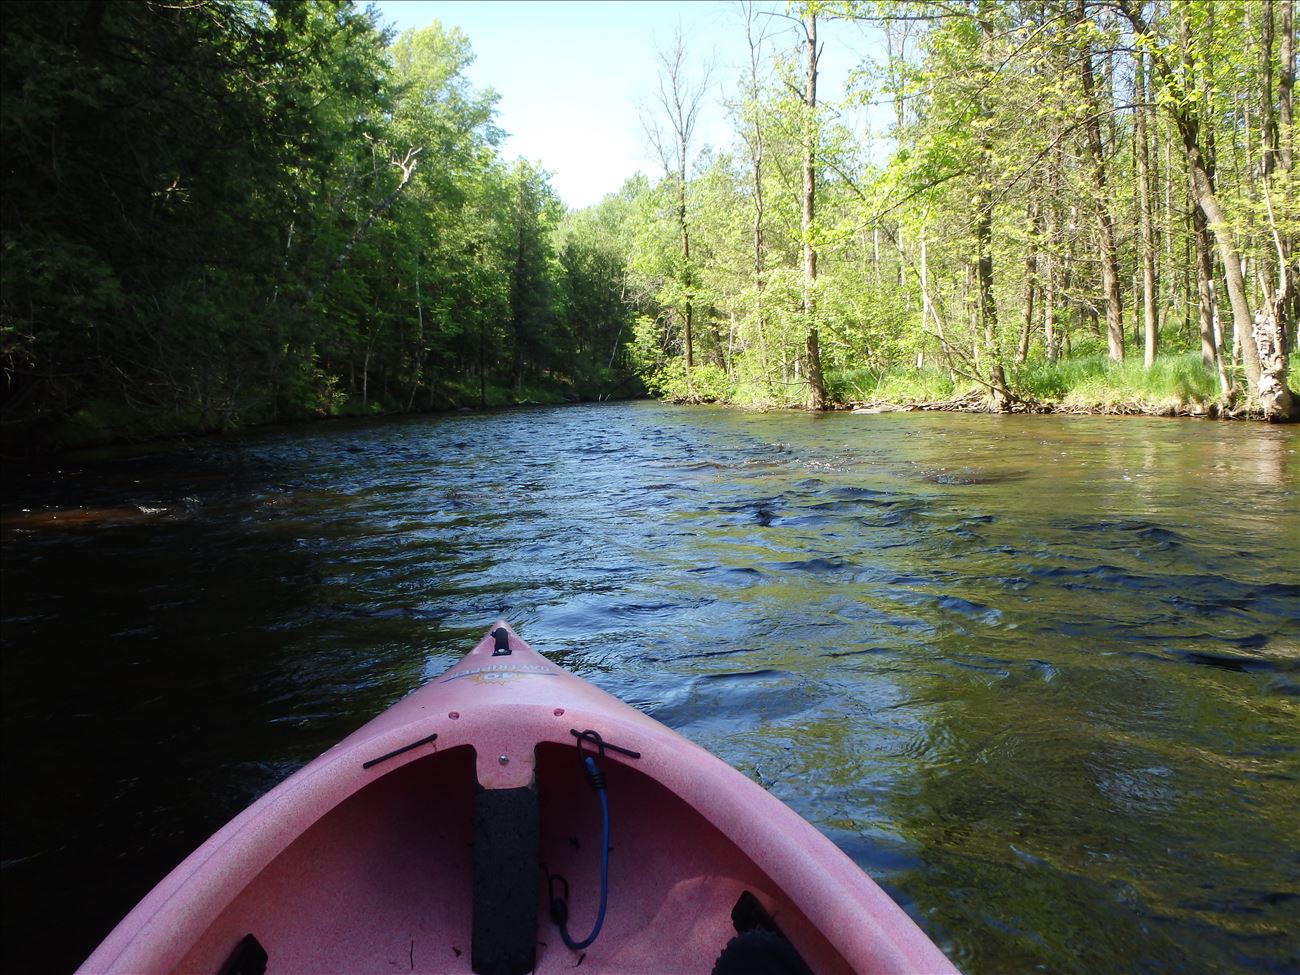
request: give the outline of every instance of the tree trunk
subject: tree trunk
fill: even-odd
[[[686,295],[684,305],[684,349],[687,387],[689,391],[691,382],[691,372],[694,366],[693,355],[693,322],[694,314],[690,262],[690,238],[687,220],[684,150],[682,156],[683,161],[679,181],[679,194],[678,215],[684,267],[684,282]]]
[[[367,344],[363,361],[362,378],[362,406],[364,412],[368,405],[368,382],[369,364],[372,352],[373,338],[373,330]]]
[[[1292,241],[1290,235],[1280,229],[1273,209],[1271,188],[1275,169],[1282,171],[1284,186],[1291,171],[1292,155],[1280,151],[1282,141],[1291,146],[1291,105],[1294,83],[1292,6],[1289,0],[1282,0],[1281,51],[1283,65],[1279,78],[1279,116],[1286,128],[1281,134],[1269,127],[1272,117],[1271,66],[1272,50],[1272,4],[1270,0],[1263,7],[1265,22],[1262,50],[1264,88],[1262,102],[1264,123],[1262,132],[1264,159],[1261,182],[1269,230],[1274,242],[1276,262],[1269,273],[1261,275],[1265,301],[1252,326],[1260,364],[1259,401],[1267,419],[1293,422],[1300,419],[1300,404],[1287,386],[1288,355],[1287,334],[1296,321],[1291,314],[1296,305],[1296,284],[1292,258]]]
[[[1135,63],[1135,100],[1138,104],[1135,113],[1136,156],[1138,165],[1140,230],[1142,249],[1142,295],[1144,347],[1144,368],[1151,369],[1157,352],[1158,330],[1156,306],[1157,291],[1154,216],[1152,209],[1149,144],[1146,117],[1147,95],[1144,72],[1144,57],[1139,50]]]
[[[415,288],[417,307],[417,328],[415,356],[415,369],[407,409],[409,413],[413,408],[414,400],[421,383],[425,355],[423,346],[424,332],[422,301],[420,289],[419,264],[417,259],[415,274]]]
[[[1118,253],[1108,191],[1099,116],[1100,111],[1096,94],[1091,59],[1091,46],[1087,41],[1080,57],[1080,77],[1085,103],[1084,135],[1090,162],[1090,171],[1097,224],[1103,291],[1106,309],[1106,336],[1109,356],[1112,361],[1122,361],[1124,356],[1122,301],[1118,269]],[[1077,0],[1075,24],[1083,24],[1087,18],[1085,0]]]
[[[802,310],[807,329],[805,345],[809,391],[808,407],[819,411],[827,407],[827,399],[821,365],[818,327],[816,322],[815,291],[817,268],[817,255],[813,239],[816,189],[815,176],[815,155],[817,142],[816,87],[818,55],[815,11],[810,7],[805,14],[806,69],[804,98],[803,179],[801,229],[803,245],[803,291]]]
[[[1204,146],[1199,118],[1186,102],[1168,101],[1168,106],[1180,135],[1192,180],[1193,195],[1209,224],[1224,271],[1224,279],[1233,316],[1234,335],[1241,348],[1242,360],[1252,395],[1258,396],[1261,371],[1259,353],[1253,335],[1254,322],[1249,307],[1236,239],[1217,198],[1212,175],[1212,163],[1207,157],[1212,130],[1206,129]],[[1173,69],[1158,45],[1151,49],[1153,72],[1164,86],[1177,91],[1178,86]],[[1139,35],[1154,36],[1139,11],[1133,8],[1130,0],[1117,0],[1118,5]],[[1185,43],[1184,47],[1190,56],[1191,47]],[[1186,24],[1184,20],[1184,35],[1186,39]]]
[[[973,310],[973,342],[974,358],[977,368],[985,372],[990,390],[997,390],[1003,374],[997,340],[997,311],[993,288],[992,228],[994,203],[990,194],[993,167],[991,136],[987,125],[981,125],[977,162],[974,173],[975,185],[972,197],[976,250],[974,271],[976,296]],[[977,18],[984,46],[992,47],[994,40],[993,26],[987,19]],[[990,116],[985,93],[983,89],[977,100],[980,122],[987,122]]]
[[[684,311],[684,352],[687,388],[689,393],[691,389],[691,374],[694,364],[692,272],[690,266],[690,239],[687,203],[687,166],[688,138],[682,127],[677,127],[677,165],[676,180],[678,193],[677,214],[683,261],[683,283],[685,292]]]
[[[764,138],[758,112],[760,91],[759,86],[760,49],[763,37],[755,38],[753,2],[745,3],[746,34],[750,55],[748,93],[753,119],[746,136],[750,151],[754,210],[752,229],[752,248],[755,327],[759,344],[762,376],[769,397],[775,396],[767,339],[764,298],[765,278],[765,246],[763,230],[765,203],[763,184]]]
[[[977,247],[976,274],[978,320],[981,330],[985,352],[991,358],[996,359],[996,344],[997,312],[993,289],[992,222],[992,205],[982,184],[974,199],[974,204],[977,209],[975,230]]]
[[[1261,166],[1263,179],[1267,181],[1276,167],[1278,151],[1278,130],[1273,108],[1273,87],[1272,56],[1274,33],[1273,0],[1260,0],[1261,94],[1259,105],[1260,110]]]
[[[1266,301],[1256,318],[1253,328],[1253,339],[1257,346],[1261,371],[1259,386],[1259,401],[1266,418],[1272,421],[1293,422],[1300,420],[1300,405],[1287,386],[1286,377],[1288,364],[1284,336],[1287,325],[1282,309],[1284,295],[1275,292]]]
[[[919,250],[919,276],[922,299],[921,318],[923,331],[931,317],[931,304],[928,285],[927,233],[926,223],[928,214],[923,213],[920,233]]]
[[[696,85],[691,85],[686,76],[686,41],[679,28],[671,48],[658,50],[656,55],[659,65],[659,84],[658,101],[668,118],[672,131],[672,141],[668,140],[657,125],[643,119],[646,132],[659,155],[666,177],[675,180],[677,190],[676,213],[683,263],[680,280],[685,296],[682,309],[683,319],[684,360],[688,395],[691,389],[691,371],[694,365],[694,274],[690,261],[690,240],[687,199],[687,176],[689,147],[709,83],[706,70],[704,79]]]
[[[1243,366],[1252,391],[1257,392],[1259,387],[1260,369],[1259,353],[1253,338],[1253,319],[1249,309],[1242,269],[1234,235],[1220,206],[1209,175],[1201,163],[1200,149],[1193,135],[1184,133],[1184,145],[1192,175],[1196,200],[1209,223],[1224,271],[1224,279],[1233,316],[1234,334],[1241,347]]]
[[[1293,173],[1293,151],[1294,145],[1293,108],[1296,65],[1294,15],[1294,0],[1280,0],[1279,52],[1281,65],[1278,80],[1278,120],[1279,124],[1278,149],[1279,170],[1287,174]],[[1283,236],[1280,245],[1283,251],[1282,265],[1288,269],[1290,287],[1285,289],[1290,298],[1279,306],[1279,312],[1288,327],[1283,328],[1283,351],[1297,351],[1291,341],[1300,318],[1300,289],[1296,285],[1294,260],[1296,241],[1294,233]]]
[[[1055,284],[1055,255],[1057,224],[1057,215],[1055,195],[1056,173],[1055,166],[1049,178],[1047,198],[1040,212],[1043,223],[1043,237],[1041,246],[1042,264],[1040,273],[1042,293],[1041,303],[1045,352],[1049,361],[1056,362],[1059,353],[1054,316],[1056,299]]]
[[[881,288],[882,280],[881,276],[880,263],[879,228],[877,227],[872,229],[872,265],[874,282],[877,292]]]
[[[1198,300],[1198,315],[1202,360],[1206,366],[1215,370],[1220,379],[1221,393],[1226,397],[1230,391],[1222,360],[1222,353],[1214,321],[1215,312],[1212,288],[1213,273],[1210,240],[1206,218],[1198,206],[1192,204],[1192,233],[1195,250],[1196,283]]]
[[[1035,201],[1028,205],[1026,214],[1029,231],[1029,242],[1026,249],[1025,270],[1025,283],[1021,329],[1015,357],[1016,364],[1023,364],[1027,359],[1034,319],[1035,297],[1038,286],[1037,278],[1038,270],[1038,250],[1042,227],[1041,208],[1039,202]]]
[[[1161,225],[1164,229],[1164,243],[1163,248],[1164,266],[1171,269],[1175,268],[1174,199],[1174,170],[1172,146],[1163,131],[1158,138],[1163,145],[1163,155],[1164,213]],[[1181,296],[1178,290],[1178,275],[1172,272],[1167,275],[1167,290],[1162,312],[1162,320],[1182,298],[1184,333],[1190,341],[1191,333],[1191,246],[1190,235],[1184,234],[1184,254]],[[1148,73],[1147,84],[1148,95],[1152,92],[1151,78]]]
[[[953,365],[951,351],[946,337],[943,319],[931,296],[928,275],[927,243],[928,209],[923,211],[920,231],[919,250],[919,265],[918,276],[922,297],[922,327],[924,331],[926,321],[933,321],[940,344],[941,353],[951,376],[953,375]],[[904,258],[900,248],[900,259]]]
[[[1213,244],[1207,221],[1199,206],[1192,203],[1194,241],[1195,245],[1198,313],[1203,362],[1215,370],[1221,395],[1226,401],[1233,393],[1233,382],[1229,375],[1225,356],[1226,350],[1214,291],[1213,260]]]
[[[485,391],[486,375],[486,325],[481,314],[478,323],[478,368],[479,390],[479,409],[486,409],[486,395]]]
[[[327,284],[332,276],[345,265],[353,249],[365,237],[376,220],[392,206],[409,182],[416,167],[422,147],[410,147],[402,160],[393,157],[389,163],[401,173],[397,186],[381,201],[375,205],[365,219],[359,223],[334,260],[327,268],[324,275],[317,285],[308,291],[303,304],[308,305]]]
[[[1279,34],[1280,69],[1278,79],[1279,98],[1278,109],[1278,161],[1282,171],[1291,172],[1293,168],[1294,131],[1293,126],[1293,96],[1295,80],[1296,60],[1294,40],[1294,0],[1280,0],[1281,20]]]

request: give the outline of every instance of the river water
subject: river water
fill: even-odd
[[[171,453],[7,470],[3,529],[4,955],[6,971],[70,971],[152,884],[219,825],[290,772],[452,662],[500,616],[544,653],[722,756],[812,821],[886,888],[966,973],[1300,971],[1300,431],[1254,424],[1122,418],[758,414],[639,403],[326,425],[266,432]]]

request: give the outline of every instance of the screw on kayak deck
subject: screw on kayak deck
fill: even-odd
[[[509,757],[505,754],[499,755],[499,764],[503,766],[507,765],[509,762]]]

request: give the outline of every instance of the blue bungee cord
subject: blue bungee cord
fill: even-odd
[[[553,914],[557,913],[556,905],[560,905],[562,917],[556,918],[563,941],[568,948],[575,951],[585,949],[595,941],[602,927],[605,918],[608,894],[608,859],[610,844],[610,821],[604,777],[589,754],[584,759],[584,767],[589,781],[599,797],[603,824],[602,835],[600,890],[599,907],[594,925],[589,935],[581,941],[575,941],[567,930],[567,903],[562,900],[553,902]]]
[[[579,951],[589,947],[597,938],[605,920],[609,886],[608,881],[608,866],[610,846],[610,821],[605,776],[596,763],[595,758],[583,750],[583,741],[594,744],[602,756],[606,747],[635,758],[641,757],[638,752],[605,743],[596,731],[573,732],[576,737],[581,762],[587,780],[599,798],[602,818],[602,833],[599,907],[591,933],[583,940],[575,940],[567,930],[569,885],[563,877],[547,873],[550,891],[552,920],[558,926],[564,943],[570,950]],[[563,894],[556,894],[556,880],[562,885]]]

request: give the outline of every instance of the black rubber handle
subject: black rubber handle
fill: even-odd
[[[508,631],[504,628],[498,628],[492,632],[495,642],[493,656],[511,655]]]

